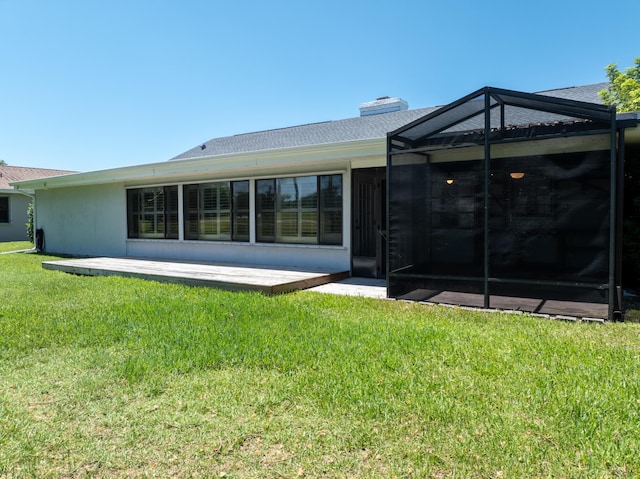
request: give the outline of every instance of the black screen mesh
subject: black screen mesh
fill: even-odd
[[[609,270],[610,155],[608,151],[584,152],[489,159],[488,219],[485,224],[485,159],[470,160],[432,161],[425,155],[392,155],[389,176],[389,264],[390,294],[394,297],[407,296],[425,299],[443,291],[483,293],[485,277],[485,251],[488,251],[488,280],[491,294],[605,302]]]

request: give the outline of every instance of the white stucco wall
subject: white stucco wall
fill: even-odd
[[[1,194],[0,196],[9,197],[9,223],[0,223],[0,241],[25,241],[29,240],[26,229],[27,215],[27,209],[30,202],[31,198],[22,194],[16,193],[10,194]]]
[[[38,190],[36,194],[36,227],[45,230],[45,252],[93,256],[124,256],[126,252],[126,195],[124,185],[120,183],[90,186]]]
[[[136,257],[159,258],[165,258],[194,261],[236,263],[275,266],[288,266],[305,268],[315,268],[346,271],[350,270],[350,253],[348,247],[338,247],[307,245],[296,245],[274,244],[188,241],[166,240],[127,240],[127,256]]]

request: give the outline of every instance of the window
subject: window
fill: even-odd
[[[342,175],[331,175],[329,176],[320,176],[320,222],[320,233],[319,242],[322,244],[342,244],[342,223],[343,219],[342,210]]]
[[[160,187],[131,189],[127,191],[128,238],[134,238],[178,239],[178,186],[172,186]]]
[[[236,182],[221,182],[202,184],[184,185],[184,207],[185,239],[193,240],[234,241],[249,241],[249,224],[248,220],[249,212],[249,181],[238,181]]]
[[[260,180],[256,180],[256,211],[257,241],[264,242],[311,244],[342,244],[342,175],[337,175],[296,177]]]
[[[243,241],[247,242],[250,240],[249,201],[249,181],[238,181],[231,183],[232,191],[232,239],[235,241]]]
[[[275,210],[276,196],[275,189],[276,179],[270,180],[256,180],[256,223],[257,233],[256,237],[258,242],[275,242],[275,233],[276,217]]]
[[[9,211],[9,197],[7,196],[2,196],[4,197],[0,197],[0,223],[8,223],[10,222]]]
[[[297,178],[286,178],[277,180],[277,195],[276,208],[277,212],[276,231],[276,238],[277,242],[296,243],[317,243],[317,182],[316,177],[299,177]]]

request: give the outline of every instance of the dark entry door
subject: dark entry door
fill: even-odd
[[[385,263],[386,245],[386,175],[385,168],[368,168],[352,170],[352,195],[352,209],[352,275],[361,277],[382,278],[386,273]]]

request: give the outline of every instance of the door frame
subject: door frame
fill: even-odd
[[[386,278],[386,225],[387,221],[386,194],[386,167],[372,167],[352,170],[351,187],[352,192],[351,207],[351,265],[352,277]],[[369,254],[360,254],[364,249]],[[361,228],[369,230],[362,233]],[[363,200],[369,203],[362,205]]]

